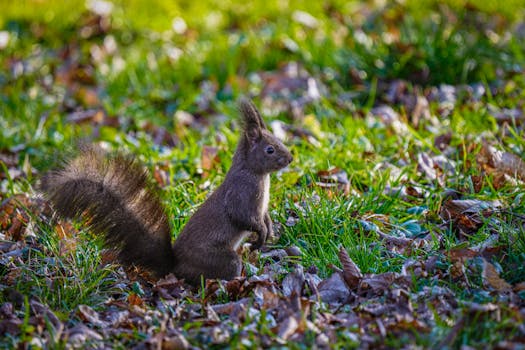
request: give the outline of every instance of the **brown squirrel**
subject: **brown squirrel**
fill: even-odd
[[[149,175],[142,165],[131,157],[120,155],[110,157],[92,147],[83,151],[81,155],[67,163],[63,169],[46,174],[41,180],[41,188],[60,216],[71,218],[82,218],[90,224],[93,231],[104,236],[106,245],[116,251],[118,259],[125,266],[137,266],[149,270],[159,279],[172,271],[178,278],[184,278],[189,284],[198,284],[201,277],[208,278],[231,279],[241,274],[242,262],[236,251],[242,240],[253,231],[258,235],[251,249],[259,249],[272,234],[272,222],[268,212],[270,181],[270,173],[285,167],[292,161],[292,156],[285,146],[269,131],[256,108],[249,100],[241,99],[239,103],[243,131],[233,158],[232,164],[223,182],[195,212],[172,245],[170,228],[167,216],[155,189],[151,184]]]

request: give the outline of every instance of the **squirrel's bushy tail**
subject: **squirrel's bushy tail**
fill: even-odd
[[[154,188],[150,185],[147,171],[135,160],[131,157],[120,155],[109,157],[99,150],[92,147],[82,151],[80,156],[71,160],[60,170],[49,173],[42,178],[41,188],[60,216],[77,219],[82,218],[89,224],[94,232],[104,236],[106,245],[116,251],[120,262],[128,266],[134,265],[145,268],[161,277],[172,271],[175,263],[172,249],[169,223],[163,206]]]

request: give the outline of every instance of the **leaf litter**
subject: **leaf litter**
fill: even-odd
[[[340,269],[334,266],[332,274],[324,278],[313,272],[305,272],[301,265],[287,259],[288,254],[283,250],[271,250],[264,254],[273,261],[265,263],[262,273],[242,276],[231,281],[207,281],[204,289],[192,288],[172,275],[157,281],[143,282],[139,294],[129,292],[137,282],[119,276],[121,288],[106,300],[104,308],[79,305],[65,321],[36,299],[29,298],[29,324],[35,328],[31,335],[34,342],[65,341],[75,346],[90,344],[104,344],[104,340],[119,332],[125,339],[137,330],[149,334],[139,347],[159,346],[189,349],[193,339],[206,338],[209,344],[227,345],[235,334],[250,343],[251,334],[258,334],[260,345],[284,344],[288,341],[300,342],[313,333],[317,346],[323,347],[334,341],[336,332],[345,331],[362,346],[371,347],[379,346],[387,334],[409,335],[413,331],[427,333],[436,326],[431,309],[443,318],[460,317],[443,342],[448,344],[472,314],[481,312],[492,318],[498,312],[503,312],[503,304],[464,304],[451,289],[439,286],[418,288],[414,278],[425,277],[451,278],[460,282],[474,278],[468,263],[481,258],[481,277],[485,291],[504,293],[511,302],[505,305],[518,311],[524,302],[517,295],[520,287],[506,282],[492,263],[483,257],[483,251],[470,248],[459,248],[446,253],[452,264],[449,269],[436,266],[435,257],[429,257],[427,261],[407,260],[400,272],[362,273],[359,267],[350,257],[342,245],[339,250]],[[0,307],[0,330],[15,335],[20,334],[26,313],[23,302],[13,294]],[[448,220],[463,215],[476,215],[499,207],[495,203],[469,200],[457,201],[446,210]],[[4,268],[8,253],[24,242],[22,236],[18,243],[9,245],[4,237],[2,252]],[[13,288],[14,281],[2,278],[2,288]],[[262,334],[258,333],[260,324],[265,324],[269,331]],[[37,243],[25,243],[28,249],[39,249]],[[402,245],[412,244],[416,239],[404,239]],[[512,314],[518,322],[522,317],[519,312]],[[276,274],[275,263],[283,268]],[[52,326],[42,327],[44,320]],[[32,200],[26,197],[26,204]]]

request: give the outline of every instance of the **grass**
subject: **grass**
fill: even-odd
[[[0,153],[14,155],[16,168],[24,169],[25,179],[2,177],[1,199],[28,192],[40,174],[58,165],[65,154],[72,153],[78,140],[103,142],[112,149],[123,149],[138,156],[152,172],[161,169],[170,183],[162,189],[175,235],[193,211],[224,178],[238,137],[235,100],[240,94],[254,93],[257,105],[262,105],[263,86],[257,73],[278,70],[285,62],[296,61],[327,89],[322,98],[304,108],[305,119],[293,120],[288,113],[267,109],[267,122],[279,120],[316,136],[314,142],[298,135],[287,140],[296,160],[289,169],[273,176],[271,209],[274,219],[283,225],[277,246],[297,245],[303,252],[302,263],[306,268],[315,265],[323,277],[332,273],[329,264],[339,265],[337,253],[341,244],[364,273],[399,272],[406,261],[440,254],[441,272],[453,265],[441,253],[459,246],[472,246],[485,242],[494,231],[488,223],[464,241],[452,227],[443,227],[439,215],[445,189],[455,189],[468,198],[501,201],[514,214],[495,215],[501,224],[496,242],[502,278],[513,284],[525,281],[525,249],[523,184],[501,188],[478,168],[476,154],[485,139],[517,155],[525,154],[524,128],[514,121],[505,126],[498,123],[493,107],[522,110],[525,91],[524,67],[525,50],[515,28],[525,9],[523,1],[475,3],[460,1],[410,1],[379,6],[357,2],[335,1],[328,2],[268,1],[248,5],[235,1],[220,4],[159,1],[114,2],[110,31],[84,38],[77,33],[90,25],[84,2],[70,1],[43,2],[26,0],[1,4],[0,27],[9,33],[9,44],[0,51]],[[36,296],[65,318],[80,304],[99,306],[113,292],[115,267],[100,268],[99,244],[82,233],[71,252],[63,254],[54,228],[43,223],[35,228],[42,252],[31,251],[20,263],[14,289],[24,296]],[[476,102],[458,87],[455,105],[448,116],[438,101],[429,102],[431,116],[413,125],[407,102],[387,102],[388,88],[398,79],[405,81],[408,90],[429,96],[443,84],[480,86],[487,92]],[[463,328],[452,346],[494,344],[505,339],[492,329],[516,329],[504,316],[498,321],[490,315],[475,315],[469,326]],[[378,231],[409,238],[427,232],[435,234],[431,250],[392,254],[380,240]],[[484,295],[481,275],[474,265],[473,292],[464,290],[462,286],[426,278],[418,281],[419,287],[441,285],[449,287],[466,301],[497,302],[498,295]],[[443,184],[427,178],[418,167],[418,154],[442,155],[454,163]],[[350,194],[327,191],[318,185],[318,171],[338,167],[348,174]],[[407,130],[398,132],[389,124],[368,116],[374,106],[389,103],[398,113]],[[111,122],[68,123],[73,110],[102,109]],[[200,175],[202,147],[218,147],[219,162],[206,179]],[[449,334],[450,320],[438,320],[430,334],[416,341],[425,347]],[[387,189],[410,185],[421,188],[422,196],[403,196]],[[441,151],[433,144],[436,135],[451,132],[450,150]],[[177,111],[190,112],[197,120],[188,129],[177,118]],[[171,30],[174,17],[182,17],[189,29],[182,34]],[[262,320],[252,339],[258,345],[257,333],[272,333]],[[412,340],[392,337],[386,343],[394,348]],[[304,23],[299,10],[315,16],[313,24]],[[156,138],[163,129],[172,137],[173,144]],[[232,343],[244,347],[240,329]],[[484,179],[479,189],[473,179],[478,175]],[[298,219],[294,226],[285,224],[290,217]],[[341,333],[341,344],[353,337]],[[305,338],[315,345],[315,333]]]
[[[42,227],[38,230],[44,251],[28,250],[24,259],[24,264],[19,265],[17,269],[13,271],[14,276],[8,277],[16,280],[13,290],[22,295],[38,295],[40,300],[54,309],[66,311],[83,304],[99,307],[112,292],[116,279],[111,274],[112,269],[101,265],[99,250],[96,243],[84,244],[91,241],[86,234],[81,234],[73,239],[59,238],[51,227]],[[92,269],[100,264],[101,268]],[[63,316],[67,321],[67,313]],[[77,239],[82,243],[78,244]]]

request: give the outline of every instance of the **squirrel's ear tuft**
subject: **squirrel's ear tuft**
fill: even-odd
[[[241,114],[241,121],[244,131],[248,136],[250,138],[258,138],[261,134],[261,130],[266,129],[266,126],[262,118],[254,104],[247,98],[241,97],[238,102],[239,110]]]

